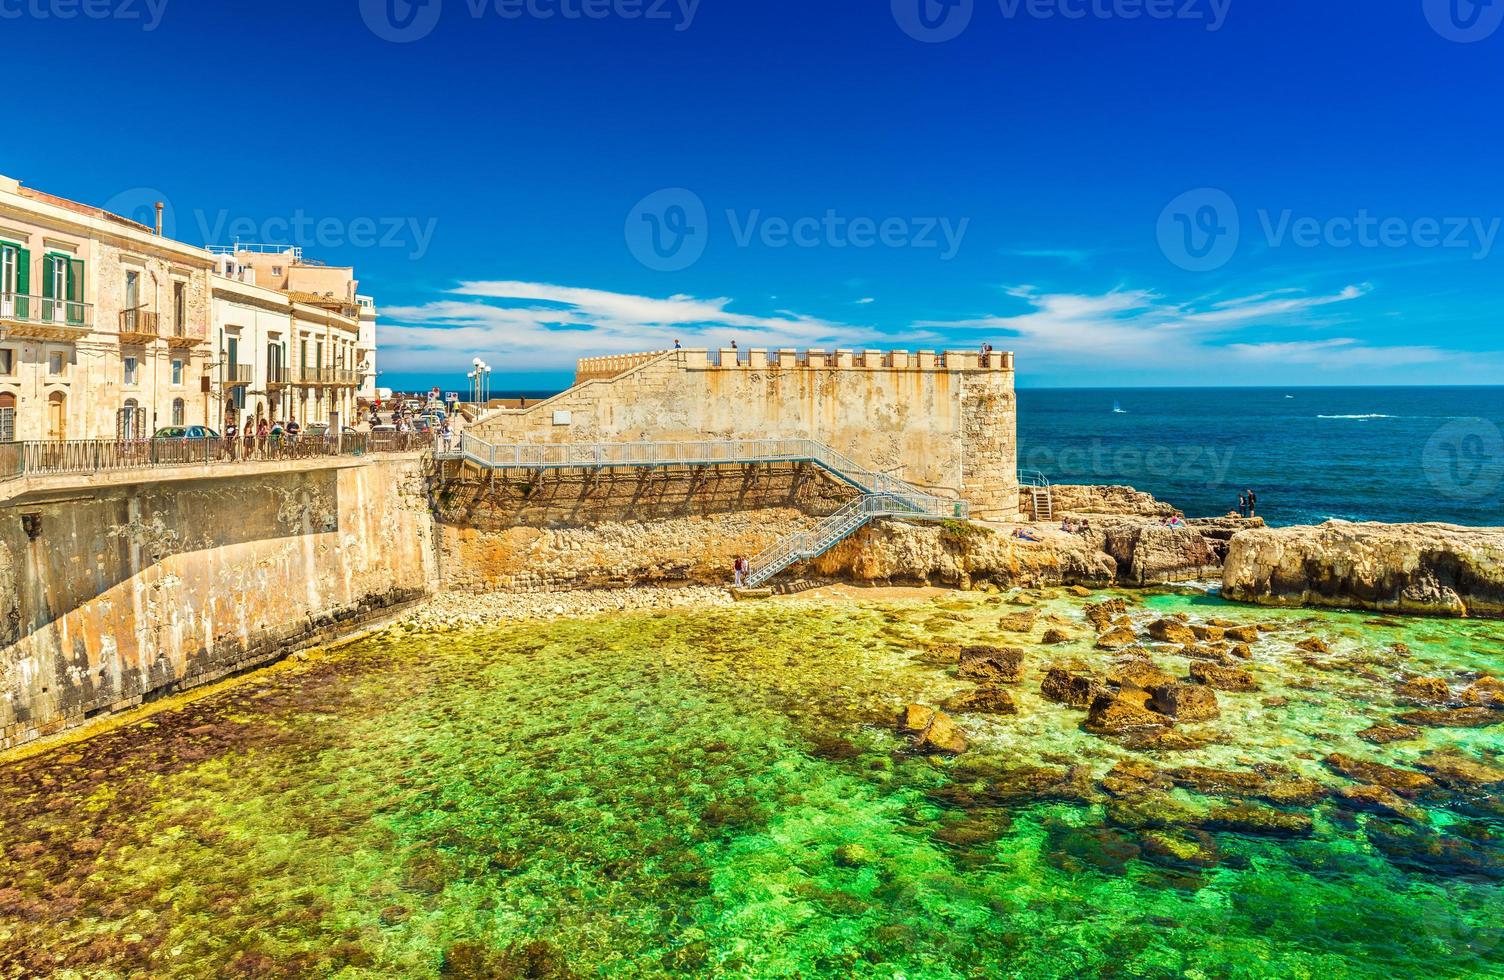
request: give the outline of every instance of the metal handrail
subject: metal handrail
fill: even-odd
[[[1018,485],[1045,489],[1051,488],[1051,482],[1041,471],[1027,470],[1018,470]]]

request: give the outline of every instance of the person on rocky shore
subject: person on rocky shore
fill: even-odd
[[[1247,512],[1246,517],[1251,518],[1256,517],[1257,499],[1256,493],[1251,489],[1246,490],[1247,508]]]

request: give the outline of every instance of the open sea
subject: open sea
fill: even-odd
[[[1439,521],[1468,525],[1500,525],[1504,517],[1504,388],[1348,388],[1174,389],[1025,389],[1018,391],[1019,466],[1042,473],[1054,483],[1128,484],[1171,502],[1193,516],[1212,516],[1234,510],[1240,492],[1252,488],[1258,495],[1259,515],[1275,525],[1318,523],[1333,519],[1394,522]]]

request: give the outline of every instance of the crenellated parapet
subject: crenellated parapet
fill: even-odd
[[[992,351],[984,356],[981,351],[896,350],[728,348],[718,349],[688,348],[675,350],[585,358],[578,361],[575,384],[613,378],[658,359],[673,356],[684,370],[743,370],[756,372],[779,370],[839,370],[949,372],[1014,372],[1013,352]]]

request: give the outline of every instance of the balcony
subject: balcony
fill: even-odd
[[[0,333],[7,337],[59,341],[77,340],[89,334],[93,327],[94,312],[92,304],[16,293],[0,293]]]
[[[252,365],[242,364],[226,364],[221,366],[221,381],[223,385],[231,387],[239,387],[248,386],[252,383],[254,375],[254,369]]]
[[[192,333],[188,331],[184,323],[176,323],[173,328],[171,333],[162,336],[170,348],[179,349],[187,349],[199,346],[207,342],[207,332]]]
[[[267,389],[271,389],[284,387],[292,382],[292,372],[287,366],[279,364],[268,365],[266,381]]]
[[[303,367],[300,373],[300,383],[304,385],[337,386],[357,386],[360,382],[360,373],[352,369],[329,367]]]
[[[158,313],[141,308],[125,309],[120,312],[119,341],[122,345],[146,344],[154,342],[158,339],[160,318]]]

